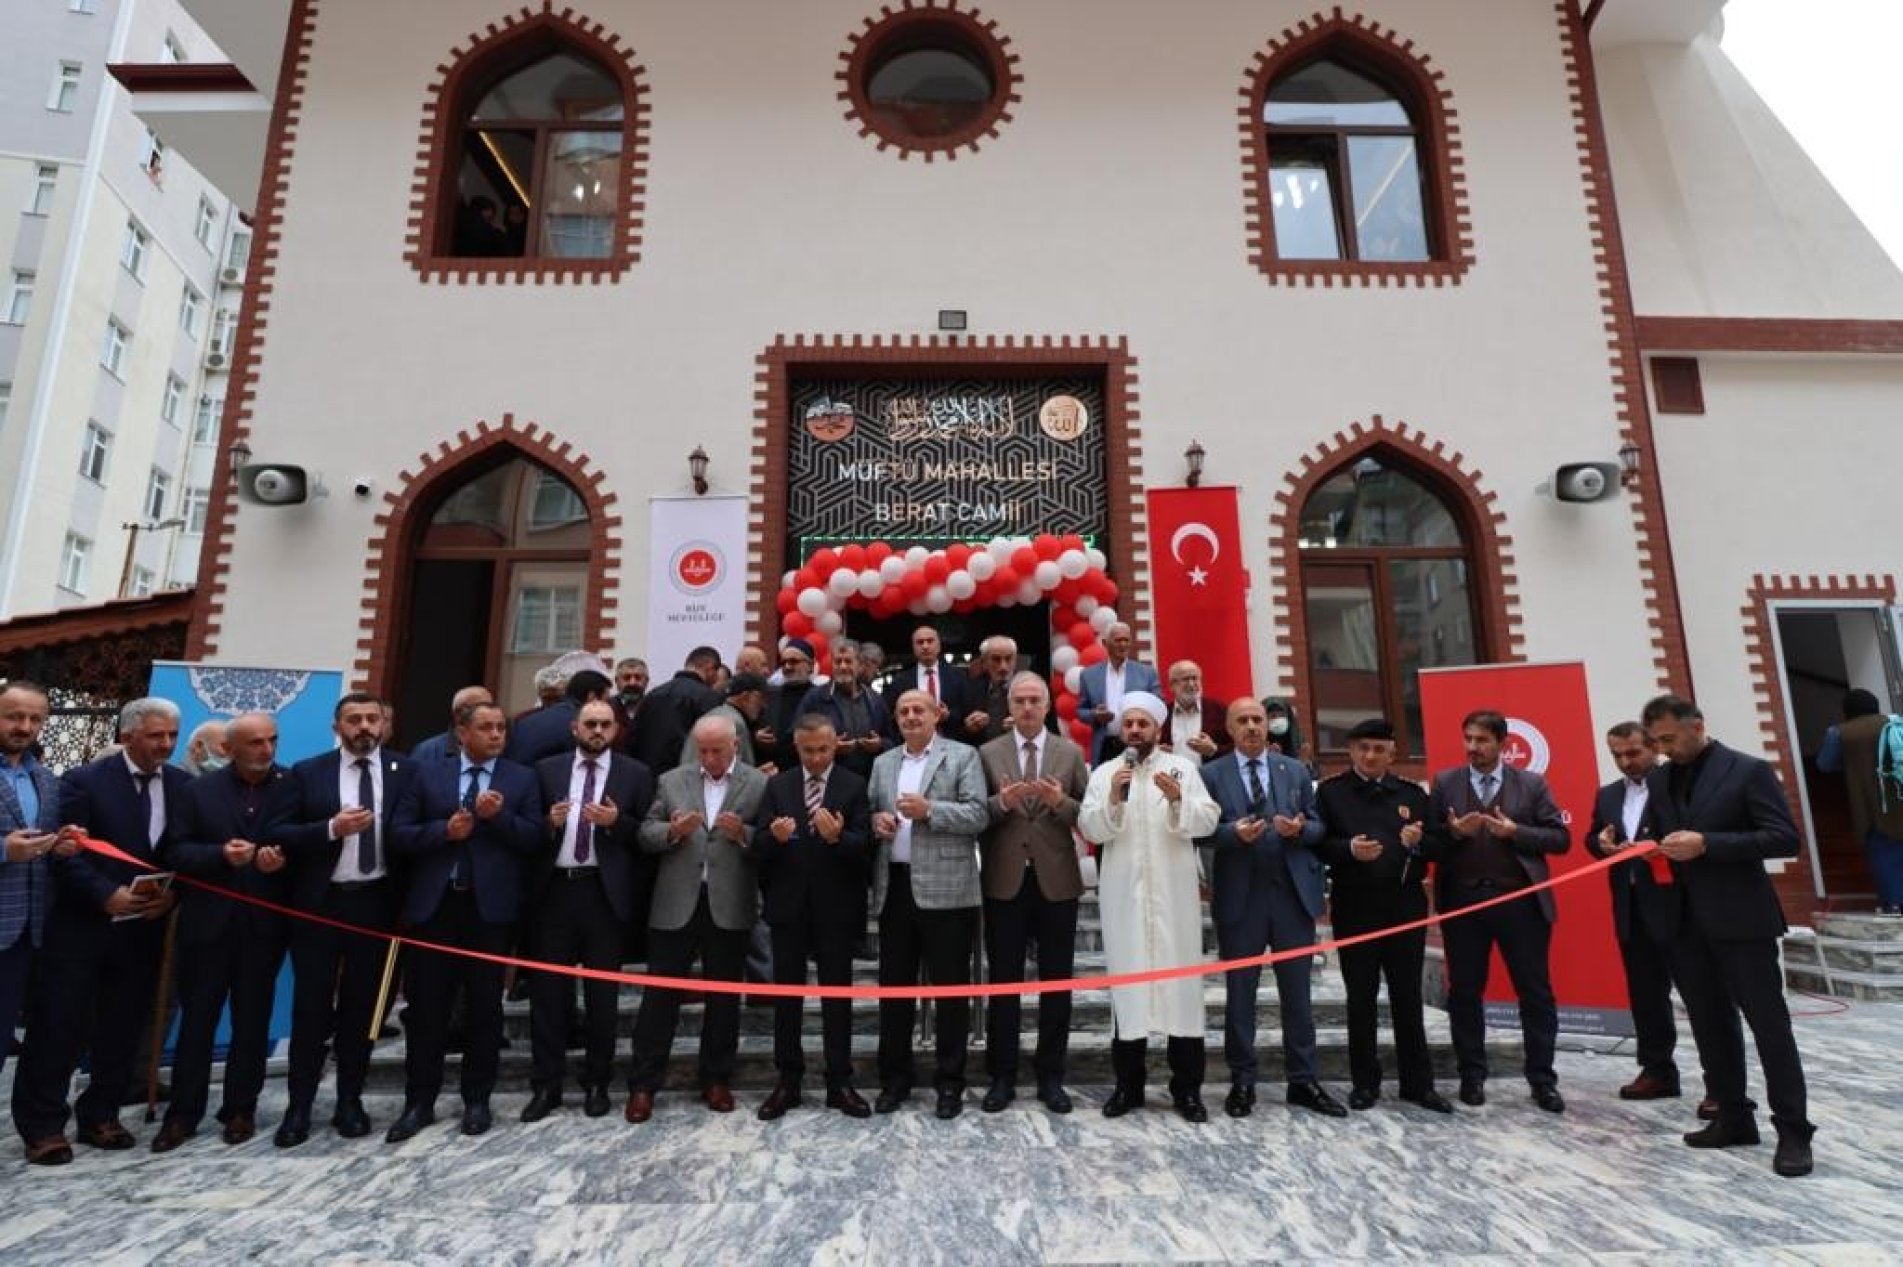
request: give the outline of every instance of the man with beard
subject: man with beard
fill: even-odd
[[[769,760],[781,771],[791,769],[799,760],[795,745],[794,732],[806,694],[810,688],[815,656],[813,644],[801,638],[786,638],[780,648],[778,684],[769,692],[755,739],[758,754],[762,760]]]
[[[24,999],[32,959],[43,940],[51,902],[50,855],[70,856],[77,847],[70,834],[63,840],[59,833],[59,787],[57,778],[38,760],[35,751],[50,708],[46,692],[31,682],[15,680],[0,687],[0,837],[5,838],[0,850],[0,1073],[4,1070],[15,1026]]]
[[[832,674],[830,682],[812,687],[806,694],[799,710],[801,714],[816,713],[831,721],[839,738],[841,764],[862,777],[869,777],[874,759],[886,746],[885,736],[887,712],[881,697],[866,689],[858,676],[858,644],[842,636],[832,643]]]

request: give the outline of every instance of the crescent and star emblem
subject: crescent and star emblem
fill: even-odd
[[[1212,554],[1208,562],[1211,566],[1220,557],[1221,549],[1220,539],[1209,525],[1199,522],[1191,522],[1180,525],[1171,538],[1171,555],[1179,563],[1184,563],[1182,548],[1186,541],[1200,538],[1208,543]],[[1193,587],[1207,586],[1208,574],[1204,567],[1191,565],[1188,570],[1188,580]]]

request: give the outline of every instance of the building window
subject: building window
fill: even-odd
[[[97,5],[97,0],[69,0],[68,7],[71,13],[91,15],[96,13]]]
[[[160,64],[183,64],[189,60],[182,44],[174,34],[168,31],[164,37],[159,58]]]
[[[552,529],[588,520],[588,511],[579,493],[565,480],[548,471],[541,471],[537,480],[530,511],[529,528],[533,531]]]
[[[23,325],[30,314],[35,282],[35,273],[15,270],[5,311],[4,320],[6,324]]]
[[[246,268],[252,244],[252,233],[246,229],[240,228],[233,231],[226,254],[225,268],[241,274]]]
[[[963,149],[996,132],[1017,92],[1014,59],[992,24],[954,7],[907,6],[870,25],[853,43],[843,75],[850,104],[848,114],[879,140],[880,148],[895,147],[903,155],[919,151],[930,155]]]
[[[195,340],[199,337],[204,308],[204,298],[188,285],[182,290],[179,312],[179,322],[181,330],[189,337]]]
[[[165,146],[155,133],[148,128],[145,133],[141,148],[139,161],[141,170],[155,183],[162,183],[165,154]]]
[[[210,497],[209,490],[204,488],[187,488],[183,495],[181,505],[181,517],[185,520],[183,532],[194,535],[201,535],[205,532],[207,523]]]
[[[136,597],[143,597],[151,595],[155,589],[156,575],[152,570],[143,566],[134,566],[130,582],[130,595]]]
[[[53,165],[38,165],[36,169],[36,177],[29,203],[26,209],[26,214],[38,216],[48,215],[52,209],[56,193],[59,168]]]
[[[237,316],[233,310],[220,308],[213,319],[211,338],[208,350],[210,353],[228,358],[233,354],[234,348]]]
[[[149,235],[134,222],[128,221],[122,246],[121,263],[125,270],[136,279],[143,283],[150,244]]]
[[[12,381],[0,381],[0,430],[4,429],[10,411],[13,387]]]
[[[211,395],[201,395],[194,416],[191,438],[192,445],[210,445],[215,443],[224,399]]]
[[[218,223],[218,210],[210,200],[202,196],[199,200],[194,232],[195,237],[208,251],[213,249],[213,239]]]
[[[157,468],[153,468],[150,474],[145,501],[145,515],[148,520],[156,522],[164,519],[170,499],[172,481],[170,476]]]
[[[571,260],[607,259],[614,254],[627,145],[624,92],[621,81],[607,67],[572,49],[559,47],[525,66],[512,60],[508,71],[485,80],[469,95],[451,171],[455,186],[443,200],[446,220],[440,227],[443,254],[461,258],[509,258]]]
[[[81,596],[85,595],[92,544],[90,540],[69,532],[65,536],[61,558],[58,583],[60,588]]]
[[[1344,750],[1348,730],[1365,717],[1382,714],[1395,722],[1403,755],[1423,753],[1418,673],[1423,669],[1483,662],[1485,648],[1475,645],[1474,629],[1479,628],[1469,539],[1447,498],[1396,460],[1365,453],[1318,485],[1303,507],[1299,530],[1302,601],[1309,650],[1311,691],[1318,750]]]
[[[116,377],[123,379],[126,357],[131,337],[131,333],[116,321],[108,319],[100,356],[101,365]]]
[[[47,100],[47,109],[55,112],[72,113],[77,101],[83,68],[80,63],[60,62]]]
[[[181,407],[186,385],[177,375],[168,373],[161,408],[161,418],[167,424],[175,427],[179,425]]]
[[[1276,256],[1285,260],[1348,260],[1390,263],[1423,262],[1433,257],[1417,125],[1402,95],[1375,73],[1342,60],[1321,57],[1280,77],[1269,87],[1262,114],[1269,160],[1268,177]]]
[[[554,587],[524,586],[518,591],[516,616],[511,643],[511,653],[553,653],[579,645],[581,638],[582,608],[580,587]]]
[[[79,472],[82,476],[96,483],[103,483],[106,477],[112,436],[96,422],[89,421],[85,428]]]

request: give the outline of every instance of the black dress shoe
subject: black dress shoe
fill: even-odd
[[[227,1146],[238,1146],[250,1140],[255,1133],[255,1119],[253,1113],[244,1111],[233,1112],[225,1121],[221,1133],[221,1139]]]
[[[100,1122],[79,1125],[76,1130],[76,1139],[90,1147],[110,1151],[132,1149],[136,1142],[133,1136],[115,1117]]]
[[[911,1090],[909,1086],[894,1085],[881,1088],[874,1104],[874,1111],[882,1115],[897,1111],[910,1098]]]
[[[1357,1111],[1364,1111],[1373,1107],[1380,1097],[1379,1089],[1373,1089],[1356,1087],[1351,1089],[1348,1104],[1351,1109]]]
[[[1294,1106],[1305,1108],[1329,1117],[1341,1118],[1348,1116],[1348,1110],[1318,1083],[1301,1083],[1290,1085],[1287,1092],[1287,1102]]]
[[[986,1113],[995,1113],[1005,1110],[1016,1097],[1015,1086],[1012,1080],[1004,1077],[996,1077],[992,1081],[981,1102],[982,1111]]]
[[[433,1109],[414,1103],[406,1103],[399,1117],[385,1133],[386,1143],[400,1143],[413,1137],[423,1129],[433,1124],[436,1119]]]
[[[1702,1121],[1711,1121],[1716,1120],[1718,1113],[1718,1106],[1714,1099],[1708,1097],[1701,1100],[1696,1110],[1696,1117]]]
[[[1538,1107],[1543,1111],[1556,1114],[1564,1112],[1566,1107],[1564,1099],[1554,1085],[1540,1085],[1532,1087],[1531,1092],[1532,1098]]]
[[[166,1153],[175,1149],[195,1135],[195,1127],[186,1125],[183,1121],[167,1117],[162,1123],[160,1129],[150,1145],[152,1153]]]
[[[799,1087],[795,1084],[781,1082],[775,1086],[757,1111],[757,1118],[762,1121],[773,1121],[783,1116],[788,1110],[801,1104],[802,1098]]]
[[[608,1115],[612,1109],[611,1099],[606,1084],[586,1087],[584,1094],[584,1112],[586,1117],[597,1118]]]
[[[558,1088],[538,1088],[533,1091],[530,1099],[522,1111],[520,1119],[523,1123],[533,1123],[544,1119],[562,1104],[562,1091]]]
[[[1459,1083],[1458,1096],[1461,1103],[1473,1107],[1485,1106],[1486,1096],[1483,1081],[1471,1079],[1464,1079]]]
[[[1173,1097],[1173,1106],[1178,1115],[1188,1122],[1199,1124],[1208,1122],[1209,1116],[1205,1106],[1198,1093],[1191,1093]]]
[[[1101,1113],[1108,1118],[1119,1117],[1142,1107],[1144,1096],[1142,1089],[1127,1089],[1123,1087],[1117,1087],[1103,1104]]]
[[[479,1136],[485,1133],[491,1128],[493,1121],[491,1107],[486,1100],[467,1102],[463,1111],[460,1129],[464,1136]]]
[[[1404,1100],[1430,1111],[1445,1114],[1453,1114],[1453,1106],[1437,1090],[1429,1089],[1417,1095],[1400,1097]]]
[[[1631,1082],[1619,1088],[1618,1095],[1623,1100],[1640,1101],[1664,1098],[1677,1098],[1683,1093],[1678,1081],[1655,1076],[1648,1073],[1642,1073]]]
[[[963,1088],[940,1088],[936,1094],[935,1116],[941,1120],[950,1120],[957,1117],[962,1113],[963,1103]]]
[[[273,1137],[273,1142],[276,1147],[283,1149],[295,1147],[307,1141],[309,1137],[311,1126],[310,1112],[308,1106],[293,1105],[287,1108],[285,1115]]]
[[[1254,1087],[1236,1083],[1230,1089],[1224,1101],[1224,1111],[1227,1116],[1234,1118],[1243,1118],[1252,1115],[1256,1097]]]
[[[1750,1119],[1734,1122],[1728,1122],[1714,1119],[1705,1126],[1683,1136],[1684,1143],[1692,1148],[1711,1149],[1756,1145],[1760,1143],[1760,1134],[1755,1121]]]
[[[1773,1164],[1775,1173],[1783,1177],[1800,1177],[1811,1173],[1814,1165],[1810,1140],[1811,1131],[1780,1131]]]
[[[339,1136],[345,1138],[360,1138],[369,1134],[372,1128],[371,1122],[360,1100],[354,1098],[339,1101],[333,1116],[332,1124]]]
[[[1060,1081],[1040,1082],[1037,1097],[1052,1113],[1062,1115],[1072,1113],[1073,1105],[1071,1100]]]
[[[852,1087],[844,1086],[830,1089],[827,1093],[825,1103],[826,1108],[839,1111],[852,1118],[862,1119],[870,1116],[873,1110],[871,1105]]]

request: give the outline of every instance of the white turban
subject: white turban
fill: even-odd
[[[1134,710],[1146,713],[1159,727],[1166,721],[1168,714],[1167,705],[1156,695],[1148,691],[1125,692],[1122,698],[1120,716],[1125,715]]]

